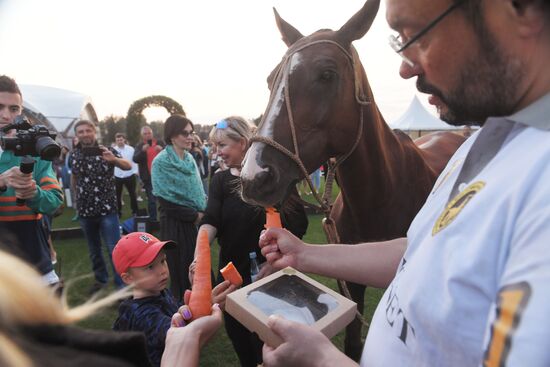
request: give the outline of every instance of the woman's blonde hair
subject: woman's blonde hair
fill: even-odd
[[[253,134],[252,125],[243,118],[239,116],[231,116],[225,118],[216,124],[212,129],[209,136],[211,141],[216,144],[224,138],[228,138],[235,141],[239,141],[244,138],[248,147],[249,141]]]
[[[27,264],[18,258],[1,250],[0,252],[0,366],[32,366],[32,362],[25,355],[22,351],[11,342],[8,332],[16,329],[20,326],[47,325],[68,325],[88,317],[102,308],[111,304],[115,301],[130,295],[129,289],[124,289],[116,292],[100,300],[92,300],[74,308],[69,308],[65,294],[60,298],[55,295],[55,289],[47,286],[37,272]]]

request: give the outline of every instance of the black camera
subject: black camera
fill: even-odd
[[[31,125],[23,115],[18,115],[13,123],[7,125],[1,129],[4,134],[15,128],[16,132],[15,137],[7,137],[2,134],[0,137],[0,144],[3,150],[10,150],[17,156],[32,156],[51,161],[60,155],[61,147],[55,142],[56,134],[50,132],[44,125]]]

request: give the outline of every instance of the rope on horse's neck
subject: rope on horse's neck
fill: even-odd
[[[337,167],[353,153],[357,147],[363,135],[364,121],[363,119],[364,115],[363,107],[372,103],[367,100],[361,85],[357,74],[356,61],[358,57],[357,53],[351,45],[352,54],[350,55],[346,49],[336,42],[331,40],[319,40],[301,46],[294,50],[286,56],[276,73],[274,85],[279,84],[284,77],[284,92],[285,104],[287,111],[294,149],[294,153],[271,138],[257,135],[251,138],[249,142],[262,142],[272,147],[285,155],[291,159],[297,164],[319,206],[310,203],[300,198],[301,202],[307,206],[311,206],[323,212],[325,216],[323,220],[323,228],[326,236],[329,243],[341,243],[340,238],[334,221],[331,216],[332,206],[331,200],[332,192],[332,186]],[[299,155],[299,150],[295,128],[290,97],[290,83],[289,78],[290,60],[293,55],[307,47],[321,43],[329,43],[338,47],[347,57],[352,67],[354,78],[354,93],[356,102],[360,105],[360,121],[356,138],[350,150],[345,154],[337,158],[333,166],[330,162],[325,184],[325,189],[322,199],[313,184],[308,172]],[[347,286],[344,281],[338,279],[338,283],[342,291],[347,298],[352,299],[351,295]],[[357,309],[356,316],[366,327],[369,324]],[[271,105],[275,94],[271,94],[269,104]],[[257,131],[259,131],[265,120],[263,118]]]

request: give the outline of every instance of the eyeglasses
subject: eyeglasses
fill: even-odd
[[[193,131],[189,131],[191,132],[184,130],[179,133],[181,135],[185,138],[186,138],[190,136],[194,136],[195,134],[195,132]]]
[[[225,119],[220,121],[216,124],[216,128],[219,129],[224,129],[228,128],[229,125],[227,119],[226,121]]]
[[[460,6],[465,0],[460,0],[455,2],[447,9],[441,14],[432,21],[423,29],[411,38],[405,43],[401,40],[401,36],[390,35],[389,40],[390,47],[398,54],[399,54],[402,58],[409,66],[413,66],[415,64],[402,53],[410,46],[417,41],[434,27],[442,20],[454,10]]]

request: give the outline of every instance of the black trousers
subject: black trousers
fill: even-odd
[[[126,178],[121,178],[115,177],[116,189],[117,201],[119,218],[122,212],[122,194],[123,186],[126,186],[128,193],[129,193],[131,209],[133,214],[137,214],[138,210],[138,207],[136,195],[136,179],[135,174],[131,176]]]

